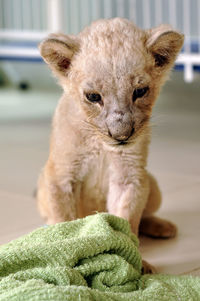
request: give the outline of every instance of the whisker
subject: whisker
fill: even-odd
[[[138,137],[138,136],[142,137],[146,137],[150,136],[148,135],[146,130],[149,125],[149,124],[148,120],[143,120],[140,125],[140,128],[125,142],[120,142],[116,140],[115,140],[109,136],[107,131],[99,128],[91,122],[90,123],[90,119],[86,120],[82,120],[82,128],[90,134],[95,138],[96,138],[109,146],[116,148],[126,148],[131,146],[135,142]]]

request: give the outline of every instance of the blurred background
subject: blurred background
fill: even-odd
[[[139,26],[145,29],[164,23],[170,24],[176,29],[185,34],[185,43],[181,53],[177,59],[174,69],[158,100],[153,113],[152,124],[153,137],[150,149],[149,168],[158,179],[163,193],[163,205],[159,214],[175,222],[179,228],[179,236],[176,240],[157,242],[143,238],[141,249],[145,257],[152,263],[156,265],[159,271],[173,273],[200,273],[199,254],[200,241],[196,229],[199,228],[200,162],[200,72],[200,0],[0,0],[0,244],[8,241],[30,231],[43,224],[37,212],[36,203],[33,194],[37,181],[37,177],[47,158],[52,115],[62,91],[41,58],[37,46],[40,41],[50,32],[63,32],[67,34],[76,34],[87,25],[98,18],[124,17],[133,21]]]

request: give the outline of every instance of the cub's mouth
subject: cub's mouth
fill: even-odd
[[[120,137],[124,139],[112,139],[114,145],[116,145],[116,147],[130,146],[135,143],[139,136],[144,136],[145,131],[148,126],[149,122],[148,121],[150,120],[146,119],[144,120],[143,120],[137,128],[133,128],[129,136],[127,137]],[[147,132],[147,136],[144,137],[148,137],[148,130]]]
[[[132,127],[131,133],[130,131],[128,135],[118,135],[116,136],[115,134],[115,136],[111,134],[111,133],[108,129],[108,135],[115,141],[117,145],[124,145],[128,143],[130,138],[132,137],[135,131],[134,127],[133,129]]]
[[[122,141],[118,142],[118,145],[125,145],[129,142],[127,141]]]

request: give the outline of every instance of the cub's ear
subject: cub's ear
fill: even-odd
[[[178,32],[173,30],[170,25],[161,25],[159,26],[154,28],[146,31],[147,35],[146,45],[147,49],[152,55],[155,61],[155,67],[162,68],[170,68],[173,64],[179,51],[180,51],[184,41],[184,36]]]
[[[69,36],[62,34],[50,34],[47,39],[42,42],[39,46],[39,49],[41,54],[44,59],[44,60],[51,68],[55,74],[63,76],[66,76],[68,72],[73,57],[76,52],[78,52],[79,48],[79,44],[75,37]]]

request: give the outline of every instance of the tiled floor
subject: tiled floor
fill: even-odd
[[[157,103],[152,120],[153,128],[153,137],[150,150],[149,168],[159,181],[163,194],[163,205],[158,215],[169,219],[177,224],[179,231],[177,238],[169,240],[155,240],[141,237],[141,250],[144,258],[156,266],[159,272],[176,274],[189,273],[200,276],[200,238],[199,234],[200,224],[200,108],[199,94],[200,90],[197,81],[190,85],[182,83],[181,74],[175,74],[164,89]],[[33,194],[39,172],[47,158],[51,116],[61,92],[58,90],[17,92],[11,89],[0,89],[0,148],[1,152],[0,159],[0,243],[5,243],[40,226],[43,222],[38,215]]]

